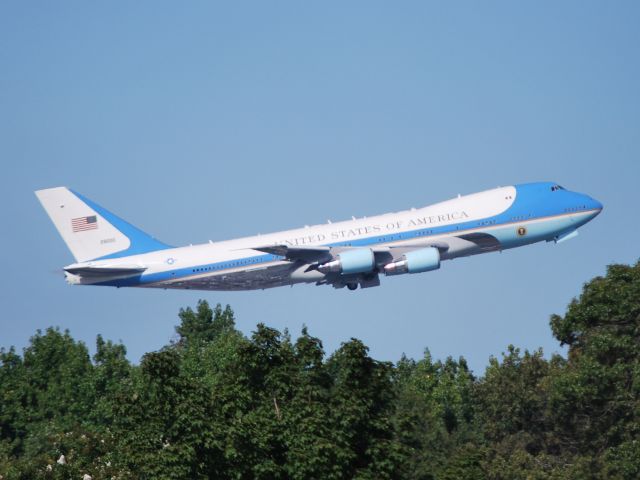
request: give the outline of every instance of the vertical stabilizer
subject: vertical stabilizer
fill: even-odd
[[[171,247],[157,240],[81,195],[64,187],[37,190],[35,193],[77,262],[106,258],[113,258],[144,253]]]

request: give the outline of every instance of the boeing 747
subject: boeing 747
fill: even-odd
[[[463,196],[425,207],[371,217],[318,225],[270,234],[176,248],[159,241],[80,194],[65,187],[48,188],[35,193],[77,262],[63,268],[69,284],[127,287],[143,287],[204,290],[252,290],[304,283],[353,289],[380,286],[380,275],[389,276],[427,272],[439,269],[444,260],[519,247],[543,241],[560,243],[576,236],[579,228],[597,216],[603,208],[601,203],[587,195],[567,190],[555,183],[541,182],[503,187]]]

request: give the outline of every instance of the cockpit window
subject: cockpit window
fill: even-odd
[[[555,185],[551,187],[551,191],[564,190],[565,190],[564,187],[563,187],[559,185]]]

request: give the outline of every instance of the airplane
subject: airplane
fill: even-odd
[[[588,195],[570,191],[553,182],[537,182],[497,188],[455,198],[425,207],[380,215],[231,240],[179,247],[170,246],[156,239],[80,194],[63,186],[35,191],[36,195],[76,260],[64,268],[66,282],[77,285],[207,290],[251,290],[306,283],[356,290],[380,285],[380,275],[389,276],[427,272],[439,269],[443,260],[509,249],[543,241],[561,243],[576,236],[579,228],[597,216],[604,206]]]

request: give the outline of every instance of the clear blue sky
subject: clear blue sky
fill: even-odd
[[[561,313],[582,284],[613,262],[634,263],[639,257],[638,184],[640,177],[640,2],[226,2],[1,2],[0,7],[0,130],[2,253],[0,345],[24,347],[35,330],[56,324],[93,348],[97,333],[127,345],[131,361],[171,340],[179,308],[195,304],[200,298],[233,306],[239,328],[247,334],[260,322],[298,334],[303,324],[323,340],[328,353],[353,336],[362,339],[376,359],[396,361],[404,353],[417,359],[427,346],[436,358],[464,355],[478,375],[482,373],[490,355],[498,356],[511,343],[523,348],[561,351],[547,324],[550,313]],[[354,292],[311,286],[233,293],[73,287],[65,284],[60,268],[73,260],[32,193],[36,189],[61,185],[70,186],[169,244],[179,245],[230,238],[421,206],[494,186],[550,179],[603,201],[606,210],[575,239],[560,245],[544,244],[444,263],[440,272],[384,279],[382,287]]]

